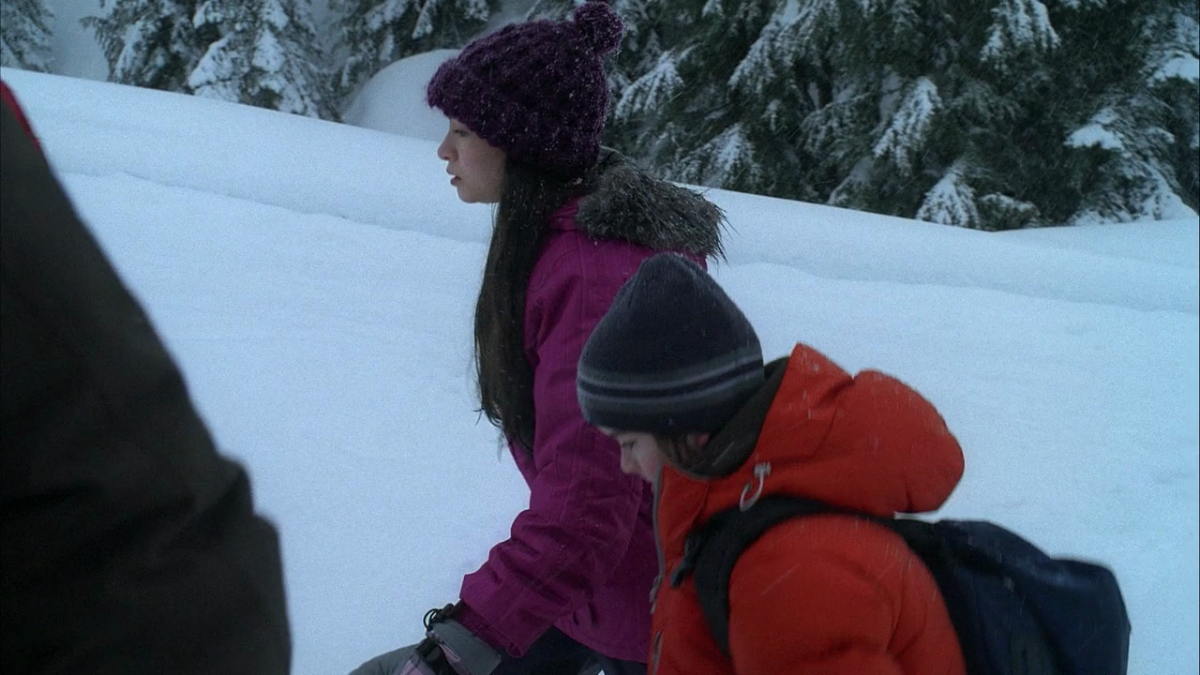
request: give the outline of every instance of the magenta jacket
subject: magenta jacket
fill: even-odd
[[[624,162],[604,172],[595,191],[554,213],[528,286],[525,315],[525,351],[534,371],[535,433],[532,454],[518,445],[509,447],[530,489],[529,507],[515,518],[509,539],[494,546],[485,565],[464,579],[460,596],[467,607],[459,621],[492,645],[518,657],[551,625],[582,644],[610,658],[645,662],[650,628],[650,592],[659,569],[652,526],[652,490],[641,478],[621,473],[619,445],[583,421],[576,398],[576,367],[583,345],[621,287],[645,258],[662,249],[686,252],[702,263],[705,256],[719,254],[720,210],[694,192],[651,178]]]

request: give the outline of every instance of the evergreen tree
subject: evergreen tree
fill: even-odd
[[[987,0],[983,5],[945,0],[774,0],[743,3],[697,0],[675,3],[664,28],[660,59],[624,91],[616,108],[617,120],[633,130],[626,151],[649,158],[674,179],[985,229],[999,229],[1097,219],[1118,220],[1187,214],[1197,203],[1196,0]]]
[[[500,0],[332,0],[333,9],[341,14],[339,35],[342,41],[336,48],[341,64],[333,85],[334,93],[343,102],[377,71],[403,57],[436,49],[462,47],[480,32],[501,4]]]
[[[630,85],[653,70],[663,56],[664,33],[670,30],[671,24],[666,6],[672,4],[653,0],[612,0],[610,4],[624,22],[625,30],[620,47],[608,68],[608,79],[611,101],[616,102]],[[525,16],[526,20],[546,19],[564,20],[585,0],[536,0]],[[628,128],[621,123],[625,120],[615,115],[615,105],[610,107],[604,142],[611,146],[631,145],[640,125]]]
[[[307,0],[206,0],[197,10],[194,19],[196,30],[203,35],[218,36],[208,47],[187,80],[188,87],[198,95],[243,103],[280,111],[337,120],[337,114],[328,90],[328,80]]]
[[[0,65],[44,72],[49,71],[52,60],[50,43],[51,35],[49,26],[54,16],[41,0],[5,0],[0,6]]]
[[[1163,122],[1162,127],[1172,138],[1167,150],[1180,188],[1180,196],[1184,203],[1194,211],[1200,211],[1200,91],[1197,63],[1200,59],[1200,9],[1194,0],[1190,2],[1184,1],[1172,3],[1174,12],[1164,12],[1159,25],[1151,27],[1152,34],[1157,38],[1147,69],[1148,79],[1152,92],[1162,103]]]
[[[93,30],[109,64],[109,79],[119,83],[177,92],[188,92],[187,79],[203,52],[204,43],[193,26],[192,18],[197,8],[197,0],[117,0],[105,16],[84,17],[82,23]]]
[[[1083,123],[1068,136],[1067,143],[1080,157],[1090,189],[1083,193],[1077,219],[1128,220],[1147,217],[1177,217],[1200,208],[1200,189],[1197,185],[1198,138],[1197,124],[1200,117],[1196,65],[1199,44],[1195,1],[1162,3],[1166,11],[1147,13],[1134,11],[1133,3],[1123,8],[1127,13],[1125,31],[1136,30],[1140,37],[1123,56],[1137,65],[1124,78],[1122,73],[1104,73],[1113,77],[1110,85],[1078,112]],[[1099,28],[1100,18],[1095,18],[1093,28]]]
[[[740,190],[770,192],[782,175],[790,154],[787,149],[777,154],[755,125],[745,123],[757,113],[749,108],[755,103],[732,91],[741,59],[730,59],[730,55],[747,55],[768,23],[775,0],[690,0],[672,3],[669,9],[659,9],[658,57],[622,94],[614,112],[616,127],[623,131],[637,156],[647,159],[673,179]],[[763,170],[773,161],[762,156],[763,151],[774,153],[782,173],[770,174]]]

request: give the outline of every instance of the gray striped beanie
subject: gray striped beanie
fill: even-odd
[[[663,253],[647,259],[619,291],[613,303],[588,340],[582,352],[577,375],[577,394],[584,419],[594,426],[672,436],[690,433],[715,432],[724,426],[764,382],[762,351],[755,331],[731,299],[700,266],[682,255]]]

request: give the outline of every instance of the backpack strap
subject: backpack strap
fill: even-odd
[[[761,498],[746,510],[734,507],[719,512],[687,537],[683,559],[670,576],[671,587],[678,587],[690,576],[694,576],[700,605],[711,634],[725,656],[730,657],[729,636],[729,584],[733,569],[743,551],[755,542],[769,529],[778,523],[792,518],[820,514],[846,514],[871,520],[890,527],[891,520],[860,512],[831,506],[815,500],[792,496],[770,495]]]
[[[960,643],[969,673],[1037,673],[1041,675],[1124,675],[1127,671],[1130,624],[1117,580],[1109,568],[1079,560],[1051,558],[1035,546],[1009,530],[987,521],[927,521],[908,517],[888,518],[843,508],[800,497],[775,495],[762,498],[744,511],[736,507],[719,512],[688,536],[683,559],[668,579],[674,588],[693,575],[700,606],[712,637],[727,658],[731,658],[729,639],[729,587],[733,569],[743,552],[772,527],[785,520],[817,514],[845,514],[878,524],[898,534],[928,569],[941,594]]]

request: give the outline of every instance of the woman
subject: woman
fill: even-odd
[[[680,570],[687,536],[719,512],[738,505],[744,511],[766,495],[792,495],[881,516],[939,509],[962,475],[963,460],[960,447],[933,406],[909,386],[876,371],[851,376],[814,349],[799,343],[790,356],[764,366],[759,340],[744,315],[704,270],[680,256],[667,254],[650,258],[624,287],[587,342],[578,370],[578,395],[585,417],[621,443],[623,469],[656,485],[658,534],[667,574]],[[959,641],[933,577],[900,537],[886,528],[847,515],[814,515],[777,524],[741,553],[728,586],[728,658],[711,635],[700,606],[694,576],[657,588],[652,635],[651,672],[655,675],[918,675],[964,675]]]
[[[581,4],[569,22],[537,21],[509,26],[477,40],[438,69],[427,87],[428,102],[450,118],[448,133],[438,149],[461,201],[498,205],[475,314],[477,377],[482,412],[500,429],[531,492],[529,508],[516,516],[509,539],[495,546],[484,566],[464,579],[458,602],[428,615],[426,641],[367,662],[357,673],[422,672],[480,675],[575,675],[603,668],[607,675],[644,674],[650,623],[649,594],[658,568],[651,525],[651,491],[639,479],[621,473],[619,446],[583,421],[575,395],[576,365],[585,341],[621,286],[650,254],[665,250],[682,252],[699,262],[720,252],[721,211],[696,193],[650,177],[599,144],[608,98],[603,59],[619,45],[623,25],[606,2]]]

